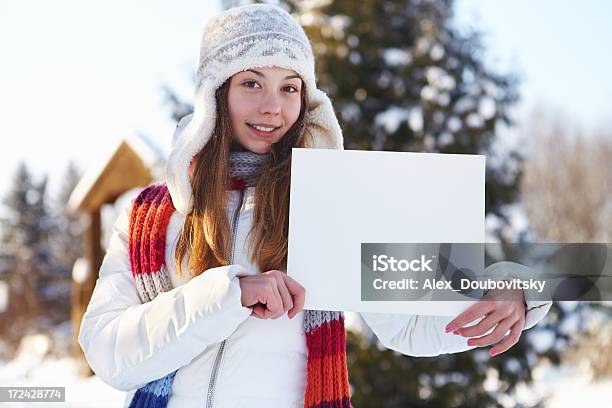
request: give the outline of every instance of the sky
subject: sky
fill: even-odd
[[[612,40],[612,26],[608,23],[612,12],[612,2],[605,0],[540,0],[536,1],[522,0],[504,1],[468,0],[456,0],[455,16],[458,27],[473,27],[483,32],[488,62],[502,70],[509,69],[519,74],[522,84],[520,88],[522,99],[516,113],[522,118],[534,109],[544,106],[561,112],[588,129],[612,128]]]
[[[217,1],[178,0],[171,2],[156,0],[88,2],[72,0],[3,0],[0,5],[0,129],[3,157],[0,161],[0,196],[8,190],[19,160],[27,161],[37,178],[48,172],[52,191],[58,186],[68,160],[72,159],[83,170],[105,159],[121,139],[137,132],[145,133],[164,150],[169,149],[174,124],[169,115],[169,107],[162,105],[161,85],[168,85],[185,98],[192,97],[191,78],[196,67],[201,31],[207,20],[221,10]],[[606,20],[612,13],[612,2],[604,0],[567,1],[485,0],[456,0],[456,22],[460,28],[474,27],[484,32],[487,60],[495,67],[520,72],[523,79],[521,90],[523,98],[515,113],[520,121],[536,106],[553,106],[586,126],[612,126],[612,80],[608,73],[612,71],[612,27]]]

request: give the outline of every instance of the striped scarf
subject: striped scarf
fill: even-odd
[[[133,205],[130,216],[129,239],[129,252],[131,269],[140,298],[143,303],[153,300],[159,294],[172,289],[165,262],[166,233],[171,215],[175,211],[170,194],[165,183],[149,185],[139,195]],[[346,343],[343,312],[303,310],[304,328],[307,346],[307,378],[304,408],[351,408],[346,357]],[[172,385],[176,370],[162,378],[150,382],[137,390],[130,404],[130,408],[139,408],[166,407],[171,393]],[[254,179],[233,172],[231,162],[232,189],[243,189],[254,183]],[[231,152],[230,161],[241,161],[240,158],[253,159],[253,155]],[[256,157],[254,163],[262,164]],[[244,167],[239,165],[233,168]]]

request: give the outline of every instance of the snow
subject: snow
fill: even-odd
[[[430,134],[426,134],[423,139],[423,147],[425,152],[432,152],[435,147],[435,138]]]
[[[74,212],[91,189],[98,179],[100,175],[109,164],[109,162],[112,158],[114,153],[118,150],[121,143],[126,142],[141,158],[148,167],[155,173],[161,162],[163,162],[166,153],[158,148],[142,134],[133,134],[124,139],[119,141],[118,144],[100,154],[100,160],[96,163],[91,165],[83,176],[80,181],[74,189],[69,199],[68,206]]]
[[[5,386],[30,386],[34,387],[53,386],[65,387],[65,403],[60,406],[87,408],[93,408],[120,407],[124,405],[126,393],[115,389],[102,382],[98,377],[94,376],[83,378],[78,375],[78,365],[74,359],[66,357],[57,359],[53,358],[43,360],[37,365],[32,367],[22,366],[20,361],[13,361],[6,363],[0,363],[0,382]],[[22,401],[13,403],[3,403],[2,407],[22,408],[26,406]],[[35,407],[56,407],[59,403],[37,403]]]
[[[124,405],[126,392],[117,390],[106,384],[96,376],[83,377],[78,373],[82,367],[73,357],[52,356],[54,341],[46,335],[34,334],[23,338],[17,357],[10,361],[0,361],[0,383],[4,386],[57,386],[66,387],[66,402],[60,406],[84,408],[120,407]],[[557,367],[543,363],[533,370],[534,383],[529,386],[522,384],[517,388],[517,397],[523,404],[544,397],[550,398],[544,407],[566,408],[578,406],[593,407],[601,407],[603,402],[609,401],[612,397],[612,379],[593,380],[588,374],[577,366],[567,365]],[[353,332],[360,333],[369,339],[374,339],[374,335],[358,313],[345,312],[345,327]],[[490,368],[487,372],[484,388],[496,393],[498,381],[496,370]],[[460,384],[463,380],[461,375],[451,377],[438,372],[433,378],[437,381],[452,381]],[[484,350],[474,350],[475,355],[483,362],[488,359]],[[57,329],[66,337],[70,332],[70,323]],[[3,403],[3,407],[21,408],[27,405],[21,403]],[[509,370],[517,369],[517,362],[510,359],[507,363]],[[36,407],[55,407],[57,403],[37,403]],[[427,385],[424,377],[419,377],[420,383]],[[497,398],[509,398],[502,394]],[[63,338],[64,343],[69,339]]]
[[[447,126],[450,131],[454,133],[454,132],[458,132],[461,129],[462,125],[461,119],[460,119],[456,116],[451,116],[448,120]]]
[[[311,26],[314,25],[316,19],[314,13],[310,12],[307,12],[300,14],[298,19],[301,25],[305,27]]]
[[[513,357],[504,361],[504,365],[507,370],[513,373],[517,374],[519,373],[521,369],[521,365],[518,360],[517,358]]]
[[[421,108],[417,106],[417,107],[408,108],[392,105],[386,110],[377,114],[374,119],[375,126],[382,127],[389,133],[393,133],[396,132],[402,122],[407,122],[409,127],[413,132],[418,133],[422,132],[424,123],[423,122],[423,113]]]
[[[508,220],[507,226],[502,218],[494,214],[487,214],[485,220],[486,242],[500,242],[499,234],[506,240],[510,242],[518,242],[529,229],[529,221],[524,209],[520,203],[505,205],[500,210]],[[544,249],[543,245],[542,247],[535,247]]]
[[[35,334],[23,338],[18,353],[12,361],[0,361],[0,383],[4,386],[28,386],[32,387],[55,386],[65,387],[65,395],[66,401],[61,406],[85,408],[105,408],[110,406],[123,407],[126,393],[115,389],[102,382],[98,377],[94,376],[84,378],[79,375],[80,366],[73,357],[58,357],[50,356],[52,341],[47,335]],[[13,403],[2,403],[3,407],[21,408],[26,406],[22,401]],[[36,407],[57,407],[59,403],[36,403]]]
[[[536,352],[542,353],[552,348],[555,342],[555,333],[551,330],[536,330],[529,333],[529,336],[527,336],[527,340]]]
[[[85,258],[81,257],[75,261],[73,266],[72,275],[73,280],[77,283],[81,284],[86,281],[89,274],[89,266],[88,262]]]
[[[437,93],[435,89],[431,86],[427,85],[421,89],[420,95],[422,100],[427,101],[432,101],[436,99]]]
[[[402,66],[409,65],[412,61],[412,57],[411,53],[407,50],[402,49],[398,48],[390,48],[383,50],[382,55],[386,65],[392,67]]]
[[[454,89],[456,85],[456,80],[451,76],[443,69],[439,67],[435,66],[431,66],[426,69],[426,78],[428,83],[432,86],[438,90],[443,91],[449,91]]]
[[[431,48],[430,52],[430,56],[434,61],[438,61],[442,59],[445,53],[444,47],[441,44],[437,43]]]
[[[529,220],[526,213],[524,207],[519,203],[514,204],[505,206],[503,210],[505,215],[509,218],[513,236],[518,236],[521,231],[524,231],[529,228]]]
[[[503,220],[498,216],[492,213],[490,213],[485,216],[485,242],[491,242],[491,243],[500,241],[497,232],[503,225]],[[503,257],[503,254],[499,253],[498,256],[499,258]]]
[[[444,92],[439,94],[436,100],[438,104],[438,105],[443,106],[443,107],[448,105],[450,102],[450,95],[448,92]]]
[[[442,147],[452,144],[454,141],[454,136],[449,132],[444,132],[440,134],[438,141],[438,142],[441,148]]]
[[[393,105],[386,110],[377,114],[374,119],[375,126],[383,127],[388,133],[395,133],[401,124],[401,123],[408,120],[410,114],[410,110],[399,106]]]
[[[361,115],[361,112],[358,104],[353,102],[346,105],[342,108],[341,114],[343,119],[347,122],[351,122],[354,120],[358,120]]]
[[[476,104],[473,98],[469,96],[464,96],[457,100],[457,101],[454,106],[454,111],[458,113],[462,113],[473,110],[475,108]]]
[[[345,15],[335,15],[330,17],[328,21],[329,25],[333,31],[333,35],[336,40],[341,40],[344,36],[345,30],[351,25],[352,19]]]
[[[51,355],[54,342],[49,336],[41,334],[34,334],[23,338],[18,353],[12,361],[0,361],[0,385],[5,386],[29,386],[33,387],[54,386],[65,387],[66,403],[37,403],[36,407],[44,408],[61,406],[85,408],[123,407],[127,392],[117,390],[109,386],[96,376],[83,377],[79,373],[82,367],[75,358],[63,356],[59,357]],[[345,317],[345,327],[349,330],[360,333],[368,338],[374,335],[358,313],[346,312]],[[2,407],[21,408],[28,406],[22,402],[2,403]],[[57,329],[65,336],[70,336],[70,330],[65,330],[71,323],[66,321],[67,325]],[[61,341],[66,342],[69,338],[64,337]]]
[[[434,113],[433,111],[433,119],[434,123],[438,126],[441,126],[444,122],[446,117],[444,113],[442,111],[438,110],[437,109]]]
[[[486,121],[494,117],[496,113],[496,105],[494,99],[490,97],[484,97],[480,99],[478,107],[478,112]]]
[[[474,128],[479,128],[483,126],[484,122],[483,118],[478,114],[476,113],[470,113],[466,118],[466,123],[469,127]]]
[[[415,107],[410,110],[408,120],[408,124],[411,130],[416,133],[420,133],[423,129],[423,113],[421,107]]]
[[[482,80],[480,84],[484,90],[486,94],[493,98],[495,98],[499,96],[500,91],[498,87],[492,81],[485,79],[486,80]]]
[[[354,48],[358,46],[359,44],[359,39],[356,35],[352,34],[347,37],[347,43],[349,47]]]
[[[391,82],[393,78],[391,74],[387,71],[385,69],[379,76],[377,80],[377,84],[383,89],[388,87]]]
[[[612,397],[612,378],[603,378],[596,380],[592,379],[585,371],[574,365],[563,365],[559,367],[542,365],[534,370],[534,386],[527,390],[524,390],[524,394],[532,393],[540,396],[548,396],[549,398],[544,407],[565,408],[573,408],[577,406],[586,407],[607,407]]]
[[[8,307],[9,297],[9,292],[8,283],[4,281],[0,281],[0,313],[5,311]]]
[[[416,40],[416,50],[417,54],[422,55],[426,54],[430,49],[432,45],[430,39],[426,37],[421,37]]]
[[[352,64],[357,65],[361,62],[362,58],[360,54],[356,51],[351,51],[349,55],[349,60],[350,60]]]

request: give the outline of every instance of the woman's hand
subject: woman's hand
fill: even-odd
[[[446,331],[466,337],[482,336],[475,338],[471,338],[467,341],[468,346],[477,346],[481,347],[499,343],[490,349],[489,354],[493,356],[506,351],[519,341],[525,322],[525,314],[526,306],[522,289],[506,290],[493,289],[489,291],[484,298],[459,315],[446,325]],[[463,326],[484,316],[478,324],[468,327]],[[483,335],[493,328],[491,333]],[[505,334],[510,330],[509,336]]]
[[[251,315],[263,319],[275,319],[287,312],[290,319],[292,318],[303,309],[305,295],[305,291],[303,287],[293,279],[283,272],[278,270],[271,270],[257,275],[240,277],[239,280],[242,294],[241,299],[243,307],[251,307],[253,311]]]

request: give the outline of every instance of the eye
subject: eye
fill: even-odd
[[[299,92],[299,90],[296,86],[292,85],[289,85],[284,88],[287,89],[289,88],[294,90],[289,93],[294,93]]]
[[[245,85],[250,88],[253,87],[246,84],[257,84],[259,85],[256,81],[252,80],[248,80],[250,81],[246,81],[242,84]]]

